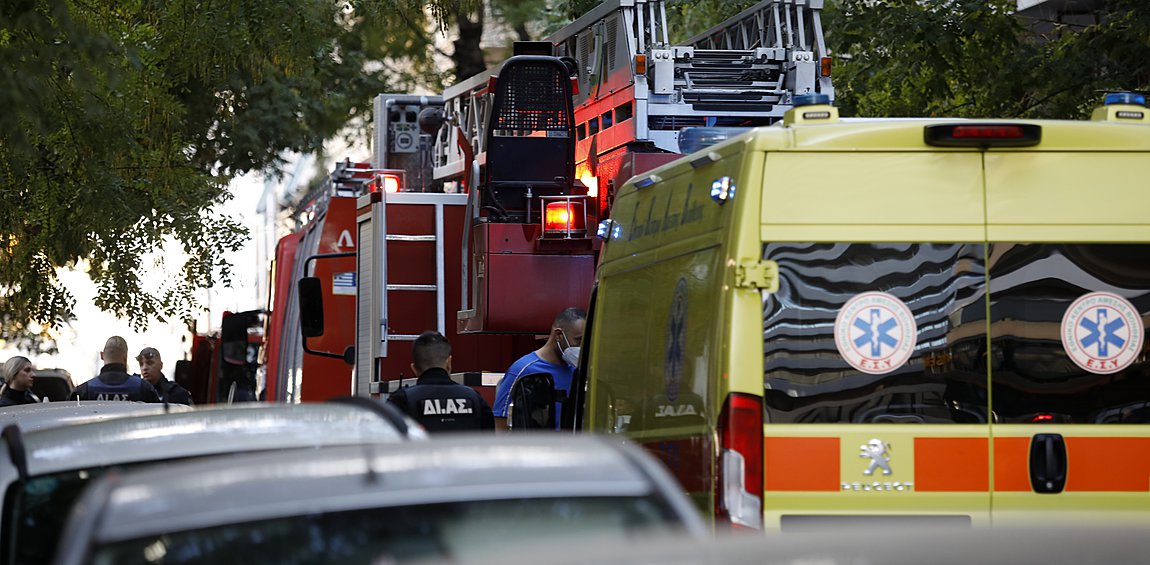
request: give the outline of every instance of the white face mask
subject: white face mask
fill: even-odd
[[[564,333],[560,328],[560,334],[566,347],[560,347],[561,358],[571,367],[577,367],[580,353],[580,347],[571,346]],[[557,341],[557,346],[559,345]]]
[[[569,347],[563,350],[562,355],[563,360],[571,367],[577,367],[581,348],[579,347]]]

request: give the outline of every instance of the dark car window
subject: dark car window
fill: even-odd
[[[19,564],[48,563],[52,561],[59,538],[69,512],[89,481],[104,475],[104,469],[74,471],[30,478],[22,484],[18,482],[9,487],[5,500],[4,516],[5,562]]]
[[[71,382],[63,376],[55,375],[38,374],[34,376],[33,385],[33,393],[42,399],[47,399],[52,402],[63,401],[67,399],[73,388]]]
[[[488,551],[506,551],[509,544],[525,548],[535,540],[545,543],[556,540],[570,541],[580,536],[625,538],[676,530],[678,522],[672,510],[660,499],[652,497],[598,497],[470,501],[313,514],[212,527],[124,541],[97,547],[90,562],[97,565],[116,565],[124,563],[204,564],[285,563],[296,564],[329,563],[390,563],[437,558],[449,560],[474,557]]]

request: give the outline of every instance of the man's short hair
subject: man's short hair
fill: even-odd
[[[126,362],[128,354],[128,347],[125,339],[120,336],[111,336],[106,342],[103,351],[105,362]]]
[[[579,308],[572,307],[562,310],[556,317],[553,322],[552,329],[558,328],[569,329],[578,321],[586,320],[586,311]]]
[[[451,356],[452,350],[449,342],[443,335],[436,331],[428,331],[421,334],[413,343],[412,354],[413,363],[418,371],[425,371],[431,368],[446,368],[447,360]]]
[[[152,347],[144,347],[136,357],[136,361],[142,363],[144,359],[154,359],[162,361],[162,357],[157,349]]]

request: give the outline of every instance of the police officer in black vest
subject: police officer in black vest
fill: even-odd
[[[68,399],[160,402],[160,399],[154,387],[138,375],[128,375],[127,368],[128,347],[125,339],[119,336],[113,336],[106,341],[101,357],[105,364],[101,369],[99,375],[76,387]]]
[[[446,338],[437,332],[428,331],[421,335],[414,341],[412,371],[419,376],[416,385],[398,390],[390,395],[388,400],[424,426],[429,432],[477,430],[494,431],[494,419],[489,405],[478,392],[467,386],[455,382],[450,378],[451,358],[451,347]]]
[[[155,388],[161,400],[173,404],[193,405],[189,391],[180,385],[166,378],[162,372],[163,366],[162,357],[157,349],[152,347],[146,347],[141,350],[136,359],[140,367],[140,376]]]

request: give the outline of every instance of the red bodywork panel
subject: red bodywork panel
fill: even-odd
[[[262,350],[260,362],[265,367],[265,382],[266,400],[272,402],[284,401],[279,396],[278,378],[279,374],[280,356],[285,346],[284,330],[288,299],[295,286],[291,282],[297,249],[303,233],[299,232],[282,237],[277,245],[269,283],[271,291],[266,308],[269,313],[265,319],[265,346]]]
[[[356,272],[355,256],[318,259],[312,262],[312,275],[320,279],[323,294],[324,316],[324,335],[308,339],[309,349],[340,354],[355,343],[355,286],[337,286],[337,275]],[[321,401],[353,394],[352,366],[340,359],[318,356],[305,353],[303,357],[303,375],[299,399],[306,402]],[[314,253],[318,255],[356,251],[355,197],[331,197],[326,215],[323,219],[318,247]],[[296,261],[305,261],[310,254],[300,254]],[[298,281],[292,281],[291,288],[294,293]],[[300,335],[293,338],[299,341]]]
[[[594,278],[595,259],[589,239],[571,240],[539,241],[541,227],[534,224],[506,224],[486,223],[475,226],[472,231],[474,265],[477,301],[472,310],[459,313],[459,331],[464,332],[490,332],[547,334],[556,314],[568,307],[586,308]]]

